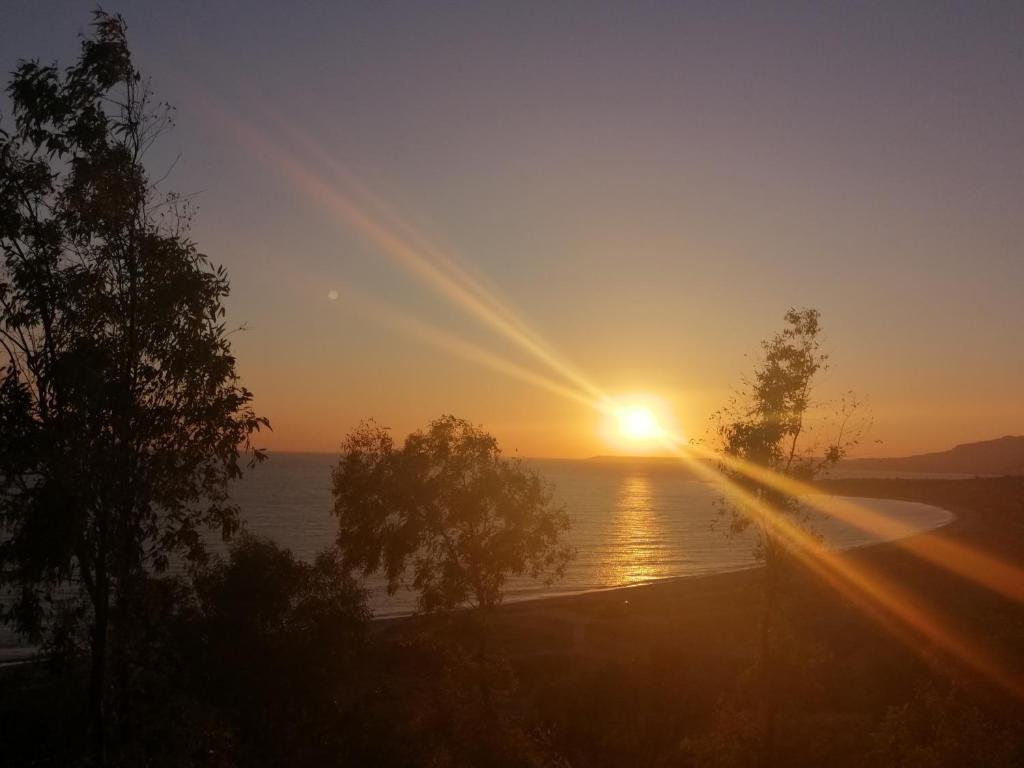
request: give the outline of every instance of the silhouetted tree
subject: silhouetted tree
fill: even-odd
[[[553,502],[550,487],[517,460],[503,458],[494,436],[464,420],[447,415],[432,422],[425,430],[412,433],[398,449],[387,430],[366,422],[347,437],[340,460],[333,472],[334,511],[339,520],[338,544],[346,564],[367,574],[382,572],[387,576],[389,594],[405,584],[417,592],[420,612],[428,612],[466,606],[476,607],[482,694],[488,699],[485,664],[488,612],[501,602],[508,577],[524,575],[550,582],[562,575],[574,552],[563,540],[570,523],[565,511]]]
[[[227,499],[226,482],[239,475],[242,450],[255,462],[263,455],[249,446],[249,435],[268,423],[253,413],[250,393],[239,384],[225,326],[223,302],[229,281],[185,235],[188,219],[179,198],[160,195],[142,163],[145,153],[170,120],[170,107],[156,104],[131,59],[122,18],[98,11],[77,63],[64,71],[35,61],[20,61],[9,87],[15,125],[0,133],[0,361],[4,365],[0,390],[0,577],[17,599],[7,616],[22,631],[39,638],[51,621],[53,601],[68,589],[85,600],[91,659],[91,704],[97,762],[105,761],[110,652],[119,702],[128,683],[119,627],[130,624],[139,584],[147,571],[164,569],[175,555],[195,564],[204,558],[202,527],[210,526],[228,538],[238,526],[238,511]]]
[[[320,553],[312,564],[304,562],[270,540],[244,534],[231,545],[229,558],[219,559],[197,579],[198,620],[188,627],[192,636],[182,642],[189,655],[193,697],[213,707],[230,726],[238,763],[246,765],[319,765],[343,763],[346,739],[353,736],[345,726],[355,700],[352,682],[362,661],[362,641],[368,614],[363,590],[349,577],[335,548]]]
[[[876,729],[869,737],[869,759],[881,765],[905,768],[924,766],[931,768],[951,768],[965,765],[1007,768],[1021,765],[1024,760],[1024,734],[1018,717],[1001,710],[995,718],[980,707],[962,690],[944,681],[944,686],[930,680],[921,686],[908,701],[898,706],[890,706]]]
[[[810,432],[809,415],[816,376],[827,368],[828,356],[821,349],[820,313],[814,309],[790,309],[785,316],[785,329],[762,343],[763,356],[742,390],[715,418],[723,455],[769,472],[778,480],[795,479],[809,482],[823,469],[838,462],[856,442],[848,427],[849,417],[857,402],[848,400],[840,408],[838,434],[823,444],[807,440]],[[760,763],[769,766],[774,760],[776,709],[774,672],[775,645],[777,641],[780,583],[787,566],[791,550],[786,538],[780,535],[777,520],[804,527],[808,517],[799,497],[750,473],[732,461],[724,461],[721,468],[729,479],[753,495],[759,504],[757,512],[725,500],[722,509],[731,516],[731,531],[738,533],[752,528],[756,535],[755,556],[764,563],[764,598],[760,631],[760,665],[762,692],[762,735]]]
[[[391,594],[404,584],[418,592],[420,610],[426,612],[470,605],[486,609],[499,605],[508,576],[525,575],[550,582],[562,575],[574,552],[563,540],[570,523],[565,510],[553,503],[551,490],[535,472],[524,467],[519,460],[503,458],[494,436],[464,420],[447,415],[432,422],[427,429],[410,434],[402,447],[396,449],[388,430],[366,422],[347,437],[338,466],[333,471],[334,511],[339,521],[338,541],[345,563],[366,573],[384,572]]]

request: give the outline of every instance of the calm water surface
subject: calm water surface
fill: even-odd
[[[579,553],[563,580],[548,588],[523,579],[510,583],[507,600],[518,600],[648,582],[654,580],[740,569],[754,565],[749,538],[726,536],[722,524],[716,524],[715,500],[721,495],[715,486],[697,479],[679,465],[670,463],[555,460],[532,460],[527,463],[555,486],[557,498],[569,512],[573,525],[570,538]],[[333,542],[336,529],[332,508],[329,474],[336,457],[328,454],[277,454],[236,485],[231,495],[241,506],[248,531],[270,536],[306,559]],[[950,521],[951,513],[928,505],[901,501],[861,499],[857,502],[922,531],[937,527]],[[405,591],[387,597],[383,580],[371,577],[368,581],[371,606],[378,617],[407,613],[415,608],[414,596]],[[813,524],[830,547],[847,548],[878,541],[854,528],[822,515]]]
[[[556,487],[556,497],[569,512],[573,525],[569,538],[579,552],[563,580],[548,589],[524,578],[510,582],[506,600],[513,601],[649,582],[654,580],[742,569],[754,565],[750,538],[727,537],[716,515],[715,500],[721,496],[716,487],[695,478],[680,465],[669,462],[625,462],[557,460],[533,460],[527,463]],[[330,470],[337,457],[330,454],[277,454],[233,486],[232,497],[241,507],[245,527],[253,533],[271,537],[306,560],[333,543],[337,523],[331,512]],[[952,514],[938,508],[913,502],[861,499],[857,502],[920,531],[948,523]],[[371,607],[377,616],[401,615],[415,610],[415,598],[406,590],[388,597],[383,580],[372,576],[367,581]],[[813,524],[830,547],[847,548],[878,541],[856,529],[820,515]],[[0,662],[20,645],[19,639],[0,625]],[[213,540],[213,549],[223,549],[219,541]]]

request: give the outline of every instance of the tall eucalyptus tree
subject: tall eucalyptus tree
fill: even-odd
[[[129,666],[122,652],[139,602],[139,581],[177,557],[193,565],[204,560],[203,527],[217,528],[227,538],[238,528],[238,512],[227,496],[227,482],[264,455],[249,443],[252,434],[269,424],[251,409],[251,394],[239,382],[226,328],[223,302],[230,289],[225,271],[208,260],[187,236],[187,207],[179,197],[160,194],[144,163],[146,152],[172,119],[171,107],[157,103],[131,59],[123,18],[98,11],[77,62],[64,70],[35,61],[20,61],[8,88],[14,123],[0,133],[0,542],[0,586],[15,597],[3,616],[25,634],[54,640],[62,618],[73,617],[87,630],[85,643],[91,656],[91,718],[97,762],[103,764],[111,726],[125,718]],[[70,591],[77,600],[57,600]]]

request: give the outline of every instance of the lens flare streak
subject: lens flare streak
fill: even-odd
[[[302,165],[242,122],[231,121],[255,152],[278,168],[305,195],[360,234],[421,282],[568,382],[563,384],[423,323],[393,312],[379,312],[388,322],[430,344],[606,414],[616,412],[613,400],[557,354],[454,260],[428,243],[364,188],[349,178],[347,186],[357,191],[355,195],[342,192],[326,178]],[[862,563],[856,563],[824,548],[785,516],[768,508],[762,501],[705,462],[710,457],[768,487],[807,498],[813,508],[815,488],[756,466],[694,446],[681,447],[681,440],[666,435],[666,446],[699,474],[724,486],[733,502],[786,544],[809,569],[904,641],[912,643],[919,637],[1023,699],[1024,681],[992,656],[941,620],[930,607]],[[1024,601],[1024,579],[1020,570],[967,547],[936,536],[912,537],[901,544],[914,554],[1016,600]],[[899,523],[855,504],[842,502],[823,511],[870,532],[891,538],[909,533]],[[341,173],[340,166],[304,138],[307,150],[314,150],[325,164]]]

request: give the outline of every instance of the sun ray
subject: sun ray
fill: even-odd
[[[271,164],[314,202],[373,244],[395,263],[460,309],[523,350],[593,398],[608,401],[607,396],[573,366],[559,356],[506,307],[489,292],[451,257],[424,243],[423,238],[404,238],[399,228],[390,226],[386,217],[373,214],[373,205],[362,202],[354,195],[339,188],[323,175],[309,168],[275,145],[258,130],[230,114],[219,104],[216,109],[255,154]],[[360,183],[356,183],[357,190],[366,187]],[[382,202],[376,207],[387,210]],[[377,199],[367,192],[370,201]]]
[[[362,202],[343,192],[323,176],[307,168],[239,120],[230,120],[254,151],[272,163],[307,196],[356,231],[427,286],[569,382],[561,384],[418,321],[391,320],[424,341],[604,413],[615,413],[614,400],[559,356],[492,294],[449,258],[426,243],[365,196]],[[1006,666],[938,618],[934,611],[904,590],[860,564],[817,546],[782,516],[760,507],[748,492],[707,464],[708,449],[681,450],[676,437],[666,442],[700,474],[724,484],[743,507],[760,516],[815,573],[904,640],[922,636],[938,648],[1023,699],[1024,686],[1018,674],[1008,672]],[[1020,594],[1017,570],[958,544],[951,542],[925,547],[917,544],[916,554],[1015,598]],[[735,467],[767,485],[791,492],[815,490],[764,469],[736,462]],[[894,531],[892,522],[865,513],[855,505],[842,513],[850,523]],[[978,570],[994,565],[986,576]],[[955,554],[955,562],[940,560]]]
[[[607,411],[608,405],[565,384],[507,360],[485,349],[392,307],[350,290],[342,289],[342,295],[347,306],[356,307],[364,314],[410,337],[460,358],[464,359],[596,410]]]
[[[718,461],[727,467],[771,488],[800,498],[807,506],[882,539],[894,540],[896,545],[935,565],[1020,603],[1024,603],[1024,570],[975,549],[948,539],[938,532],[925,537],[913,536],[917,531],[908,525],[864,506],[840,497],[831,497],[827,505],[818,500],[824,496],[819,488],[735,457],[719,454],[697,445],[690,445],[688,449],[707,459]],[[681,441],[675,440],[677,449]]]
[[[721,485],[741,511],[768,528],[783,541],[797,558],[828,584],[856,602],[863,609],[869,606],[876,619],[881,618],[880,624],[906,642],[915,636],[922,637],[949,656],[958,660],[1016,697],[1024,700],[1024,677],[1004,661],[995,658],[993,652],[980,646],[941,619],[936,612],[910,593],[871,569],[865,563],[855,563],[840,554],[821,546],[818,541],[785,515],[776,511],[749,491],[702,461],[691,461],[693,455],[680,452],[680,456],[700,475]]]

